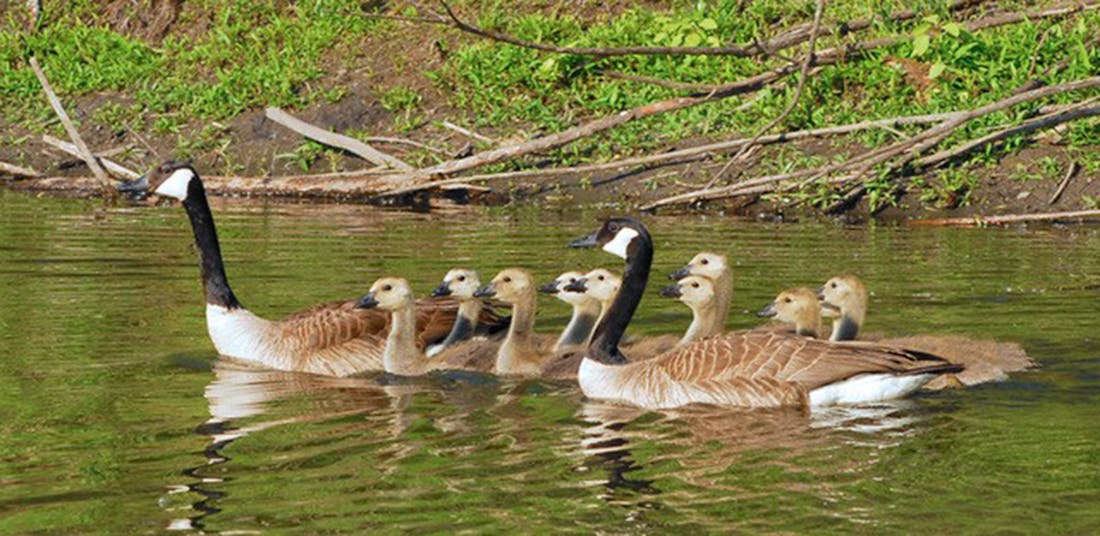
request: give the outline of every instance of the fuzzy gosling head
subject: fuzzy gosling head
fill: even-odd
[[[481,298],[496,298],[508,304],[514,304],[527,300],[533,300],[536,290],[533,278],[527,270],[516,268],[504,269],[494,277],[490,283],[479,288],[475,296]]]
[[[475,271],[467,269],[452,269],[445,276],[441,284],[433,290],[432,296],[436,297],[447,296],[452,296],[458,299],[472,299],[478,289],[481,285],[479,277]]]
[[[369,292],[358,301],[357,308],[377,308],[388,311],[394,311],[411,305],[414,300],[412,289],[406,279],[395,277],[385,277],[377,280],[371,287]]]
[[[708,252],[702,252],[694,256],[688,264],[669,275],[669,278],[673,280],[679,280],[692,275],[707,277],[713,279],[719,278],[726,269],[727,271],[728,264],[727,257],[718,253]]]

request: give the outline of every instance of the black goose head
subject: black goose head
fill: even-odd
[[[169,197],[184,202],[191,194],[196,185],[202,186],[198,174],[188,162],[167,161],[133,181],[121,183],[116,187],[119,191],[136,195],[153,194]]]
[[[599,247],[605,251],[628,261],[634,257],[643,240],[649,240],[649,234],[645,227],[638,221],[632,218],[624,217],[609,218],[599,229],[584,237],[572,241],[569,245],[574,248]]]

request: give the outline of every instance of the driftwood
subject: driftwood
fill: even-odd
[[[136,179],[140,177],[139,173],[108,159],[105,154],[96,154],[92,156],[103,166],[103,168],[108,172],[118,177],[130,180]],[[43,135],[41,140],[45,143],[73,156],[82,157],[80,150],[75,145],[53,137],[48,135]]]
[[[268,107],[265,112],[267,118],[306,137],[327,145],[347,151],[376,165],[385,166],[401,171],[412,171],[414,168],[408,164],[394,157],[381,152],[360,140],[332,132],[310,124],[296,118],[276,107]]]
[[[1060,182],[1054,193],[1047,204],[1055,204],[1061,196],[1078,169],[1078,164],[1074,161],[1070,163],[1070,164],[1064,177]]]
[[[0,174],[18,178],[35,178],[41,176],[36,170],[15,165],[4,162],[0,162]]]
[[[908,224],[914,226],[930,226],[934,227],[955,226],[964,226],[969,227],[1018,223],[1071,220],[1100,219],[1100,209],[1047,213],[1021,214],[990,216],[978,216],[966,218],[929,219],[908,221]]]
[[[98,180],[105,195],[110,196],[115,195],[110,178],[93,155],[69,117],[38,63],[33,55],[29,60],[31,66],[56,114],[64,126],[70,138],[79,152],[79,156],[88,166]]]

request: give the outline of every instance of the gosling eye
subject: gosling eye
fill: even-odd
[[[392,286],[387,284],[383,286],[382,290],[387,292],[392,290]]]
[[[570,283],[574,283],[578,280],[576,278],[572,277],[570,277],[569,280]]]
[[[792,301],[793,300],[789,297],[788,297],[783,301],[786,303],[791,303]]]
[[[837,288],[837,286],[838,286],[836,282],[832,282],[830,286],[832,287],[830,288]]]
[[[464,282],[466,280],[465,276],[460,276],[456,279],[460,282]]]
[[[701,262],[704,266],[705,265],[709,264],[709,260],[704,258]]]
[[[605,279],[605,277],[601,275],[602,276],[598,276],[598,280],[600,281],[604,281]]]
[[[512,281],[513,280],[509,277],[506,277],[502,280],[507,283],[508,283]]]

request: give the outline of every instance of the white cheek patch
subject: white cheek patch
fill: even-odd
[[[624,259],[627,259],[627,247],[638,235],[638,231],[624,226],[616,235],[614,239],[605,244],[602,249],[607,252]]]
[[[175,171],[155,189],[154,193],[160,195],[174,198],[181,201],[186,199],[190,182],[195,176],[194,172],[186,167]]]

